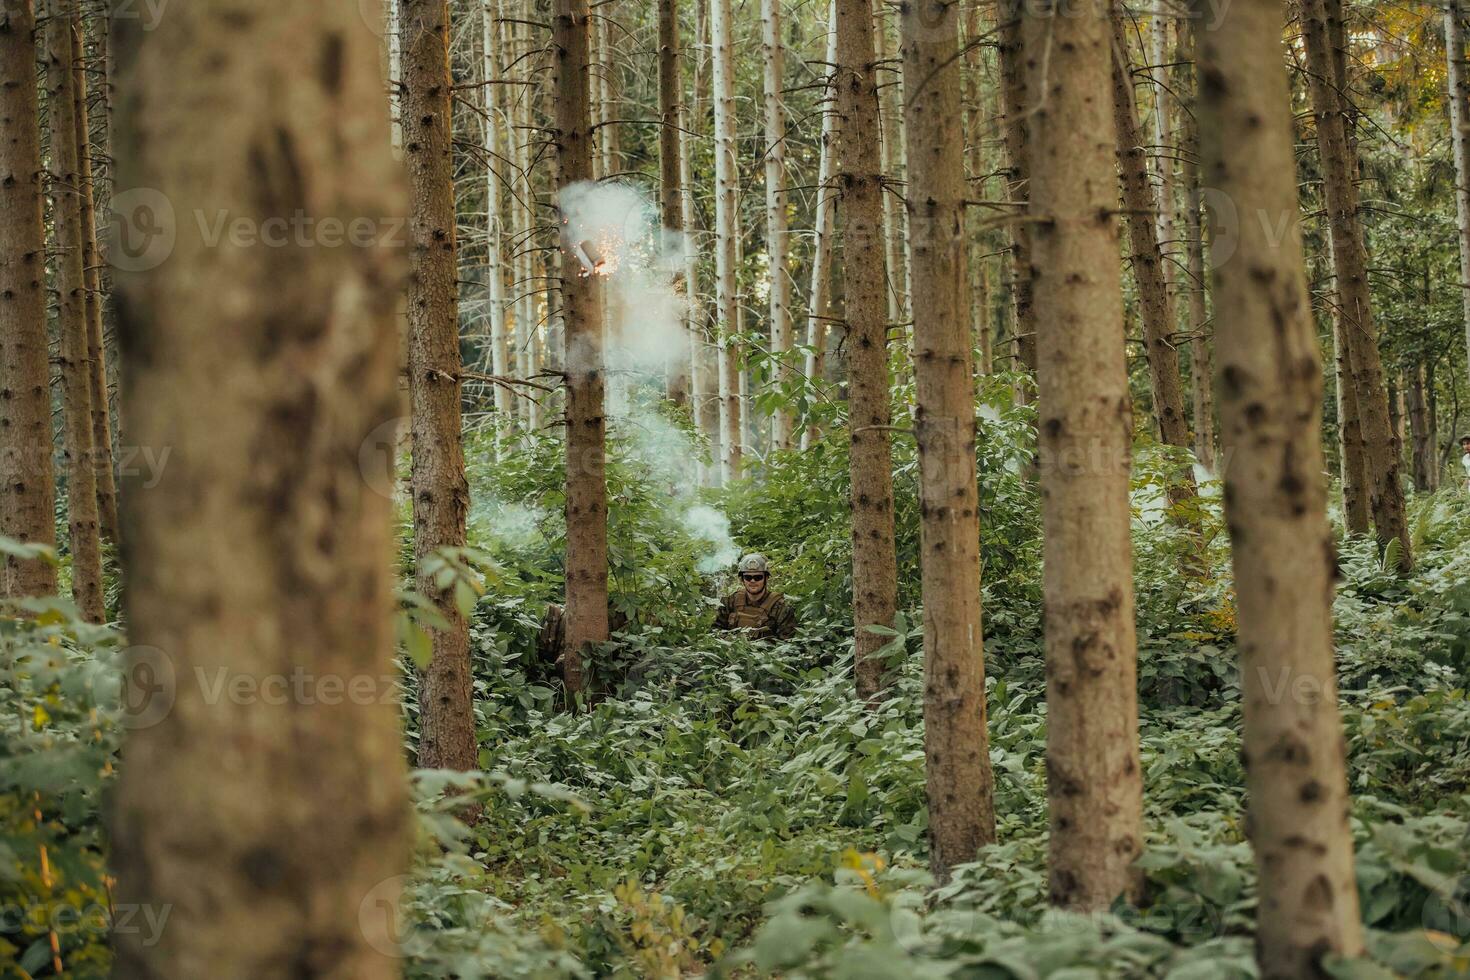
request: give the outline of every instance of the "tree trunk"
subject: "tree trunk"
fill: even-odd
[[[563,652],[563,676],[569,695],[576,696],[585,686],[584,657],[588,646],[608,640],[607,504],[606,500],[602,280],[570,259],[564,263],[563,312],[565,326],[566,416],[566,515],[567,537],[566,572],[566,646]],[[552,45],[556,53],[555,122],[559,181],[562,190],[592,178],[592,145],[588,103],[594,69],[589,50],[591,27],[587,0],[556,0]],[[567,241],[563,253],[580,243]]]
[[[788,241],[787,219],[786,126],[783,99],[783,52],[781,0],[761,0],[764,64],[766,225],[770,282],[769,305],[771,353],[775,361],[774,382],[782,389],[789,388],[795,372],[791,363],[793,339],[790,311],[790,277],[787,269]],[[772,433],[773,448],[783,450],[792,448],[794,417],[789,408],[783,405],[774,410]]]
[[[1441,469],[1439,465],[1439,426],[1438,403],[1435,379],[1435,368],[1436,358],[1432,357],[1425,363],[1425,382],[1428,442],[1426,464],[1428,468],[1430,491],[1437,491],[1441,484]]]
[[[701,485],[714,486],[718,481],[722,458],[717,375],[714,352],[709,344],[707,311],[699,289],[697,236],[703,235],[707,228],[695,203],[692,139],[681,140],[681,159],[682,205],[685,231],[686,253],[685,260],[690,322],[690,370],[695,424],[711,448],[712,466],[700,466]],[[684,115],[686,129],[693,134],[703,134],[707,111],[707,75],[704,53],[708,30],[707,19],[708,4],[703,0],[696,0],[696,36],[699,40],[691,50],[691,92],[689,106]]]
[[[1399,541],[1398,565],[1401,571],[1411,571],[1413,562],[1398,460],[1389,421],[1388,404],[1367,279],[1367,255],[1359,216],[1353,152],[1347,140],[1342,103],[1334,80],[1337,76],[1330,39],[1329,0],[1302,0],[1302,19],[1310,89],[1316,123],[1337,279],[1337,292],[1355,387],[1365,450],[1366,468],[1371,481],[1369,503],[1380,548],[1385,550],[1393,539]],[[1332,16],[1341,19],[1334,2]]]
[[[825,374],[828,330],[831,319],[832,254],[838,193],[835,183],[834,152],[841,121],[836,106],[836,67],[830,67],[821,101],[822,117],[818,183],[814,222],[813,254],[809,294],[805,375],[813,388],[820,388]],[[828,40],[826,60],[828,66],[835,66],[837,61],[836,0],[830,0],[828,7]],[[821,436],[817,425],[809,424],[802,431],[801,450],[809,449]]]
[[[1137,118],[1131,74],[1127,57],[1126,11],[1115,10],[1113,18],[1114,55],[1112,69],[1113,106],[1117,136],[1117,157],[1121,174],[1123,204],[1128,216],[1130,259],[1137,287],[1153,401],[1154,417],[1165,444],[1188,449],[1193,445],[1184,408],[1177,352],[1171,341],[1175,319],[1156,222],[1161,205],[1153,190],[1146,149]]]
[[[1195,456],[1206,470],[1214,472],[1216,467],[1212,349],[1214,325],[1208,313],[1202,188],[1198,159],[1199,135],[1198,124],[1192,112],[1186,112],[1182,138],[1184,146],[1182,168],[1185,202],[1184,208],[1188,280],[1188,328],[1190,336],[1194,447]],[[1181,27],[1183,41],[1189,46],[1180,59],[1191,63],[1190,79],[1193,97],[1197,99],[1198,77],[1194,51],[1196,26],[1191,20]]]
[[[55,486],[49,386],[45,236],[36,67],[36,18],[32,0],[0,0],[0,165],[0,534],[15,540],[55,547]],[[0,566],[0,599],[47,595],[57,591],[56,569],[47,561],[6,558]]]
[[[1432,489],[1431,476],[1434,455],[1429,425],[1425,389],[1425,373],[1423,362],[1416,364],[1410,375],[1408,398],[1408,411],[1412,443],[1412,472],[1415,489],[1420,492],[1428,492]]]
[[[82,617],[94,623],[106,620],[99,528],[100,524],[91,409],[92,380],[86,304],[85,237],[82,220],[82,185],[76,111],[75,33],[80,29],[74,10],[62,0],[53,0],[46,19],[45,47],[51,195],[60,342],[60,363],[63,392],[64,439],[73,595]]]
[[[744,358],[738,338],[740,320],[737,275],[739,260],[739,221],[738,178],[731,0],[711,0],[711,41],[713,69],[716,185],[716,247],[720,425],[722,454],[721,479],[726,483],[740,477],[744,443],[741,389],[741,366]]]
[[[658,70],[660,123],[659,138],[660,181],[660,212],[663,228],[680,235],[684,230],[682,180],[681,89],[677,0],[658,0],[657,21],[659,45]],[[688,402],[690,378],[688,349],[675,349],[666,360],[666,396],[677,405]],[[684,287],[687,298],[694,290],[694,277],[689,275],[686,256]]]
[[[954,865],[973,861],[980,846],[995,841],[992,779],[986,721],[975,434],[976,424],[966,283],[968,270],[963,144],[953,139],[946,124],[962,115],[958,7],[946,0],[923,0],[902,9],[903,70],[910,95],[905,108],[914,319],[915,422],[920,465],[921,565],[925,635],[924,735],[931,860],[936,877],[945,881]]]
[[[966,11],[964,38],[964,69],[962,76],[965,137],[966,195],[987,200],[989,159],[985,150],[986,128],[988,123],[987,86],[982,86],[984,64],[979,4],[971,4]],[[969,250],[968,275],[970,298],[966,304],[970,312],[971,330],[978,345],[978,373],[987,375],[993,372],[993,326],[990,315],[990,291],[989,258],[985,255],[988,235],[971,230],[968,237],[980,246]],[[916,298],[913,304],[916,311],[919,305]]]
[[[432,630],[432,659],[423,674],[420,694],[421,730],[418,757],[420,767],[469,770],[477,767],[478,757],[473,708],[468,627],[455,602],[455,581],[445,582],[441,553],[464,548],[469,497],[462,440],[456,237],[451,138],[451,82],[449,64],[449,13],[447,0],[401,0],[400,14],[403,31],[403,126],[405,157],[410,180],[411,273],[408,290],[409,343],[408,358],[412,437],[412,488],[417,586],[447,620],[447,628]]]
[[[619,82],[620,68],[614,40],[614,24],[612,16],[617,0],[601,0],[592,19],[593,40],[595,44],[597,66],[593,78],[596,95],[596,129],[595,144],[598,149],[596,167],[599,178],[610,179],[622,171],[622,162],[617,117],[621,86]]]
[[[909,269],[903,188],[906,168],[903,139],[903,80],[890,42],[885,5],[881,0],[874,1],[875,76],[877,80],[880,106],[880,165],[885,181],[892,189],[885,188],[883,196],[885,260],[888,271],[887,300],[889,326],[905,325],[901,330],[906,336],[911,319]]]
[[[1030,197],[1030,178],[1028,152],[1031,147],[1030,94],[1022,25],[1024,0],[999,0],[1000,42],[998,46],[1006,148],[1008,200],[1024,206]],[[1011,222],[1012,282],[1010,288],[1013,303],[1015,344],[1022,370],[1037,371],[1037,327],[1033,307],[1031,242],[1032,230],[1023,220]],[[1023,387],[1019,392],[1023,401],[1029,400],[1029,392]]]
[[[1338,419],[1340,476],[1344,519],[1347,531],[1354,534],[1366,534],[1370,530],[1369,481],[1357,395],[1343,315],[1333,293],[1329,297],[1334,349],[1335,396]],[[1335,265],[1331,259],[1331,242],[1329,237],[1327,244],[1330,265]]]
[[[879,153],[879,105],[874,68],[873,23],[870,0],[836,0],[836,109],[843,121],[836,140],[835,171],[843,217],[844,265],[844,298],[848,363],[855,667],[858,696],[871,703],[883,686],[884,666],[873,655],[888,639],[869,630],[870,625],[891,628],[896,612],[896,570],[884,265],[883,181]]]
[[[93,444],[92,459],[97,489],[99,521],[102,534],[110,541],[118,542],[118,505],[113,463],[109,392],[103,322],[102,262],[97,238],[95,192],[88,106],[87,70],[81,24],[79,20],[73,33],[72,63],[75,76],[74,92],[75,100],[74,117],[79,168],[81,223],[83,239],[84,311],[88,342],[88,366]]]
[[[1140,881],[1131,866],[1142,846],[1142,798],[1136,694],[1136,648],[1130,531],[1129,480],[1132,415],[1125,365],[1122,297],[1118,271],[1116,136],[1109,102],[1112,39],[1107,8],[1084,0],[1061,0],[1048,15],[1027,10],[1025,43],[1029,51],[1050,44],[1050,62],[1032,64],[1029,88],[1038,95],[1030,148],[1036,321],[1038,334],[1040,471],[1044,526],[1044,575],[1048,718],[1047,743],[1050,899],[1055,905],[1083,910],[1105,910],[1120,894],[1131,897]]]
[[[358,5],[258,0],[244,18],[234,0],[192,0],[174,7],[149,31],[129,17],[115,23],[122,78],[117,140],[123,188],[153,188],[178,214],[177,241],[168,261],[146,274],[119,273],[124,419],[133,444],[172,449],[157,485],[126,484],[123,493],[127,618],[134,671],[167,701],[143,704],[128,727],[111,837],[119,900],[171,912],[156,944],[119,929],[114,973],[128,977],[295,977],[390,980],[403,963],[392,912],[408,862],[410,831],[392,630],[391,425],[400,414],[395,339],[401,248],[270,246],[208,241],[191,216],[225,210],[257,227],[301,215],[342,223],[405,213],[401,179],[390,148],[377,46]]]
[[[1462,302],[1467,349],[1470,349],[1470,71],[1465,58],[1464,16],[1464,0],[1447,0],[1444,23],[1447,54],[1447,102],[1449,107],[1455,174],[1460,281],[1459,286]]]
[[[534,206],[537,196],[532,174],[534,126],[533,100],[537,92],[533,44],[528,23],[509,24],[515,36],[514,50],[528,85],[517,86],[515,156],[521,184],[514,197],[515,216],[517,228],[514,250],[515,261],[513,353],[516,375],[527,380],[536,371],[534,362],[537,288],[536,249],[536,215]],[[529,432],[537,431],[542,423],[538,402],[531,398],[520,398],[519,403],[521,421]],[[528,4],[523,20],[531,18],[535,8]]]
[[[486,113],[484,136],[487,161],[487,225],[486,300],[488,311],[492,372],[497,378],[511,375],[510,345],[506,321],[505,271],[502,260],[505,244],[500,171],[510,157],[508,143],[499,133],[504,121],[501,81],[506,73],[501,43],[502,33],[495,5],[497,0],[484,0],[482,7],[483,78]],[[515,411],[513,390],[507,385],[497,384],[493,387],[497,422],[504,427]],[[503,431],[497,431],[497,448],[506,449]]]
[[[1353,864],[1344,745],[1335,689],[1332,612],[1335,545],[1326,515],[1325,466],[1321,444],[1321,362],[1304,274],[1289,89],[1282,59],[1283,8],[1272,0],[1242,0],[1215,30],[1201,33],[1203,156],[1209,184],[1227,194],[1242,215],[1268,215],[1270,222],[1240,221],[1236,252],[1215,271],[1223,444],[1232,459],[1224,478],[1237,593],[1243,704],[1243,761],[1247,780],[1248,828],[1261,884],[1256,951],[1263,978],[1319,977],[1326,953],[1352,957],[1362,952],[1362,934]],[[1286,239],[1267,230],[1286,219]]]

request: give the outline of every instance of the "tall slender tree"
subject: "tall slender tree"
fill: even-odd
[[[679,29],[677,0],[658,0],[657,17],[658,40],[659,154],[660,169],[659,208],[663,228],[677,236],[682,234],[684,223],[683,205],[681,91]],[[666,392],[671,401],[681,405],[687,400],[690,381],[688,348],[677,348],[666,359]],[[686,263],[683,286],[687,296],[695,287]]]
[[[96,623],[105,620],[99,516],[91,407],[92,382],[86,310],[85,239],[82,221],[82,182],[76,111],[76,73],[73,66],[75,33],[79,28],[75,6],[67,0],[51,0],[44,30],[52,219],[58,299],[57,325],[60,338],[60,365],[63,394],[63,425],[73,596],[83,617]]]
[[[964,150],[945,125],[961,115],[958,6],[946,0],[920,0],[904,7],[901,20],[908,172],[908,224],[912,261],[914,325],[915,419],[920,468],[921,564],[925,641],[924,736],[932,868],[941,880],[955,865],[974,860],[978,847],[994,841],[993,780],[988,751],[982,626],[979,510],[976,473],[974,391],[966,285],[969,265],[966,244]]]
[[[1024,205],[1029,199],[1030,187],[1028,156],[1031,130],[1029,80],[1024,47],[1023,18],[1024,0],[998,0],[1000,26],[998,52],[1004,120],[1008,200]],[[1010,288],[1014,310],[1014,345],[1022,369],[1033,372],[1037,370],[1036,326],[1033,303],[1031,230],[1023,220],[1010,223],[1012,280]],[[1026,400],[1030,396],[1024,386],[1018,393]]]
[[[903,83],[899,57],[895,57],[889,29],[889,15],[883,0],[874,0],[874,40],[880,111],[880,166],[887,185],[883,196],[885,260],[888,276],[886,296],[889,323],[895,325],[907,325],[910,319],[909,300],[909,267],[905,208],[902,187],[905,177]]]
[[[95,186],[88,91],[89,67],[85,57],[82,22],[79,18],[73,34],[72,64],[76,79],[74,87],[76,138],[79,168],[81,228],[83,237],[84,313],[87,328],[91,423],[93,432],[93,463],[97,489],[99,520],[103,535],[114,542],[118,540],[118,508],[114,464],[106,347],[104,342],[102,264],[97,235]]]
[[[1464,0],[1447,0],[1444,17],[1444,29],[1447,58],[1447,102],[1450,118],[1453,155],[1456,176],[1455,187],[1461,296],[1467,349],[1470,350],[1470,70],[1466,61]]]
[[[1155,420],[1164,443],[1190,449],[1192,442],[1184,407],[1177,352],[1172,338],[1176,322],[1158,229],[1158,215],[1166,206],[1155,193],[1148,165],[1147,147],[1138,121],[1128,55],[1126,11],[1114,8],[1112,87],[1124,208],[1127,212],[1131,266],[1138,288],[1146,354],[1148,362]],[[1182,474],[1174,486],[1193,491],[1193,474]]]
[[[826,65],[830,66],[820,102],[822,116],[814,224],[806,340],[808,348],[804,368],[805,375],[811,385],[821,385],[826,368],[827,338],[831,317],[832,256],[835,227],[837,192],[834,173],[835,144],[840,120],[835,104],[837,45],[835,0],[828,1]],[[801,447],[805,451],[820,437],[820,430],[810,422],[802,430]]]
[[[789,384],[794,373],[791,358],[793,339],[790,309],[790,278],[787,268],[788,245],[787,216],[787,144],[784,100],[784,43],[782,32],[781,0],[762,0],[762,28],[765,153],[766,233],[769,264],[769,326],[771,353],[775,361],[774,381],[783,387]],[[794,416],[788,407],[777,407],[772,420],[772,445],[778,449],[791,448],[794,430]]]
[[[1353,378],[1370,485],[1369,503],[1380,548],[1386,549],[1397,539],[1398,567],[1405,572],[1414,566],[1400,475],[1401,464],[1395,446],[1367,275],[1367,255],[1358,206],[1356,154],[1347,137],[1344,100],[1331,39],[1337,28],[1328,20],[1340,21],[1341,13],[1335,0],[1302,0],[1302,17],[1309,86],[1317,130],[1336,276],[1336,291]]]
[[[588,646],[608,638],[607,504],[606,499],[602,279],[570,258],[564,264],[562,295],[565,327],[566,448],[567,602],[563,678],[570,694],[581,692],[585,681],[583,658]],[[590,20],[587,0],[556,0],[553,36],[556,63],[555,116],[558,179],[562,190],[592,178],[592,137],[588,101],[594,67],[590,53]]]
[[[432,656],[422,676],[419,764],[427,768],[474,769],[479,761],[472,701],[468,624],[456,601],[455,565],[445,562],[445,552],[465,547],[469,495],[462,439],[456,236],[452,154],[452,84],[449,65],[449,9],[447,0],[399,0],[403,50],[403,138],[410,185],[411,272],[408,289],[409,346],[408,363],[412,444],[412,500],[418,589],[432,600],[446,624],[432,631]]]
[[[1188,331],[1190,338],[1191,380],[1193,411],[1194,451],[1201,465],[1212,472],[1215,467],[1215,437],[1212,353],[1213,323],[1208,314],[1203,210],[1203,190],[1198,159],[1199,134],[1197,120],[1192,112],[1185,112],[1181,135],[1181,179],[1183,183]],[[1196,24],[1188,20],[1180,28],[1184,49],[1181,53],[1191,88],[1197,91],[1198,85],[1194,51]]]
[[[503,219],[501,171],[509,158],[508,147],[509,139],[502,138],[503,114],[502,82],[505,69],[499,11],[495,0],[485,0],[481,5],[484,97],[485,108],[484,141],[486,159],[486,302],[492,372],[496,377],[505,378],[511,374],[511,346],[507,330],[504,255],[506,239]],[[515,411],[513,389],[507,384],[498,382],[495,386],[494,399],[498,421],[505,424]]]
[[[1260,881],[1257,951],[1263,977],[1320,976],[1325,954],[1358,955],[1364,945],[1353,864],[1344,740],[1338,713],[1333,655],[1333,537],[1327,518],[1321,431],[1321,363],[1306,285],[1299,223],[1291,103],[1281,49],[1283,6],[1270,0],[1242,0],[1216,28],[1201,32],[1202,122],[1207,180],[1230,197],[1242,214],[1263,215],[1268,221],[1241,221],[1234,254],[1215,269],[1223,446],[1232,455],[1224,489],[1238,595],[1248,827]],[[1273,232],[1284,219],[1287,233]]]
[[[1030,147],[1033,268],[1039,375],[1040,480],[1044,526],[1044,617],[1047,675],[1047,749],[1050,898],[1057,906],[1100,910],[1137,887],[1132,864],[1142,846],[1142,798],[1136,694],[1136,647],[1130,530],[1129,481],[1132,411],[1124,359],[1123,307],[1118,268],[1117,185],[1114,167],[1116,140],[1110,102],[1112,38],[1107,7],[1089,0],[1056,0],[1026,6],[1024,42],[1028,50],[1049,50],[1049,58],[1031,61],[1027,88],[1035,97]]]
[[[716,303],[719,332],[719,388],[722,480],[727,482],[741,476],[744,439],[744,404],[741,396],[743,353],[739,341],[740,319],[737,273],[739,262],[739,232],[738,172],[733,35],[731,0],[710,0],[710,21],[713,79],[716,187]]]
[[[32,0],[0,0],[0,536],[55,547],[55,497],[46,320],[45,237],[36,62],[36,15]],[[54,567],[46,561],[6,558],[0,568],[0,599],[54,593],[57,583]]]
[[[835,142],[835,171],[843,220],[845,328],[848,363],[850,459],[856,685],[860,697],[871,701],[883,686],[883,665],[874,654],[887,640],[869,627],[891,628],[896,612],[896,565],[892,473],[883,219],[883,178],[878,148],[879,105],[874,66],[873,20],[870,0],[836,0],[836,110],[843,120]]]
[[[141,706],[124,748],[111,837],[119,900],[170,911],[169,927],[154,936],[118,930],[114,969],[119,976],[321,977],[388,980],[400,971],[391,908],[408,861],[409,821],[398,707],[377,696],[393,678],[390,500],[375,490],[389,482],[391,454],[373,443],[382,424],[399,416],[394,312],[402,274],[401,250],[388,247],[267,247],[209,238],[193,220],[180,220],[169,261],[147,273],[119,273],[124,418],[131,442],[173,449],[156,485],[123,488],[127,618],[137,677],[165,685]],[[115,24],[125,98],[118,102],[120,186],[155,188],[182,216],[226,209],[240,220],[289,222],[300,213],[343,223],[405,212],[400,173],[392,160],[377,44],[356,5],[259,0],[243,18],[235,0],[195,0],[172,8],[149,30],[124,17]],[[261,696],[219,698],[217,684],[244,680]]]

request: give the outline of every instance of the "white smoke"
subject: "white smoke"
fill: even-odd
[[[740,556],[740,549],[731,536],[729,521],[725,514],[710,506],[700,504],[690,507],[684,514],[684,525],[692,537],[708,542],[712,547],[712,551],[696,564],[696,570],[704,574],[715,574],[731,568]]]
[[[672,360],[688,358],[687,304],[675,284],[682,269],[684,246],[682,233],[661,228],[652,202],[639,189],[622,182],[580,182],[560,190],[559,203],[564,226],[563,241],[567,274],[595,275],[602,279],[606,318],[604,365],[610,376],[609,398],[615,410],[624,405],[628,386],[640,377],[662,377]]]

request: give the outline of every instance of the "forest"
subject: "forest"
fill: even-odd
[[[1470,73],[1460,0],[0,0],[0,978],[786,978],[1023,980],[1470,977]]]

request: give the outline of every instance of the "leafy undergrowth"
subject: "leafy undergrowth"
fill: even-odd
[[[533,645],[540,614],[561,592],[560,477],[556,444],[538,440],[494,467],[485,442],[472,441],[472,547],[445,567],[474,570],[472,625],[482,774],[417,773],[421,854],[406,900],[405,969],[412,977],[669,977],[683,975],[897,978],[1253,977],[1254,874],[1243,828],[1234,606],[1212,486],[1191,515],[1207,542],[1208,574],[1178,574],[1187,543],[1159,513],[1157,483],[1171,463],[1155,446],[1140,447],[1135,530],[1142,747],[1147,797],[1146,895],[1140,903],[1081,918],[1046,908],[1045,732],[1039,520],[1026,474],[1028,418],[1015,407],[984,424],[980,449],[991,746],[999,840],[937,890],[926,876],[914,463],[912,445],[895,445],[902,616],[884,651],[893,681],[880,708],[863,711],[852,698],[844,451],[839,442],[766,463],[762,480],[715,494],[690,488],[659,462],[697,453],[680,418],[649,415],[617,433],[610,462],[612,603],[630,625],[594,657],[595,695],[570,713]],[[1460,976],[1470,967],[1470,711],[1463,680],[1470,657],[1470,500],[1453,491],[1415,502],[1416,574],[1400,581],[1366,540],[1344,544],[1338,606],[1339,671],[1368,958],[1329,964],[1337,977]],[[99,910],[58,932],[65,964],[79,977],[106,971],[106,840],[100,815],[120,739],[115,634],[83,627],[65,604],[51,604],[33,621],[0,620],[0,908],[24,910],[0,923],[0,959],[44,974],[56,907]],[[793,643],[760,645],[706,634],[735,544],[769,553],[804,622]],[[485,802],[482,820],[465,828],[451,815],[465,792]],[[407,671],[404,709],[410,748],[416,728],[415,686]]]

